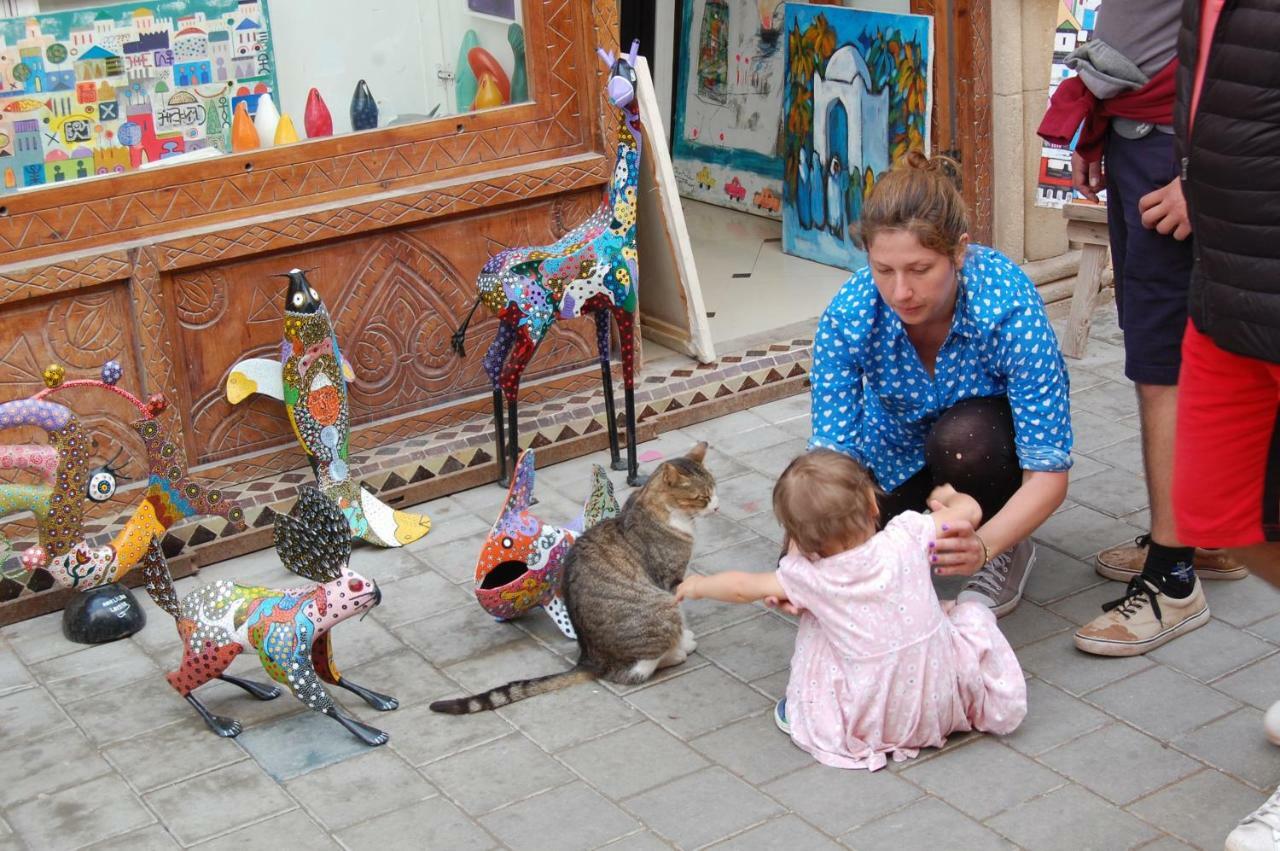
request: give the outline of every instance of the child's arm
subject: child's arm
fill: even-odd
[[[968,523],[975,531],[983,518],[979,503],[971,496],[958,492],[951,485],[942,485],[933,490],[927,500],[938,534],[958,523]]]
[[[763,573],[736,572],[732,571],[708,576],[693,575],[686,578],[675,590],[677,601],[699,599],[712,599],[734,603],[750,603],[770,596],[784,602],[788,598],[774,571]]]

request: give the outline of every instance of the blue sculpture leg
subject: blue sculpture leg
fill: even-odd
[[[502,320],[499,325],[497,335],[483,359],[483,366],[491,381],[493,387],[496,457],[499,467],[498,483],[505,488],[509,484],[503,409],[503,394],[500,382],[505,362],[517,337],[514,326]]]
[[[608,309],[599,309],[594,314],[596,325],[598,347],[602,378],[606,417],[612,469],[618,471],[625,469],[620,454],[610,357],[610,313]]]

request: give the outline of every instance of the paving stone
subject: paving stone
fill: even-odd
[[[395,635],[375,619],[367,617],[362,619],[352,618],[338,625],[332,632],[332,643],[335,661],[341,667],[354,667],[396,651],[403,649],[404,645]]]
[[[405,643],[416,650],[428,661],[442,669],[448,666],[525,637],[518,627],[511,623],[497,622],[478,606],[464,607],[416,621],[397,628],[395,632]]]
[[[1037,541],[1037,559],[1024,591],[1025,598],[1040,605],[1044,605],[1106,581],[1096,573],[1092,565],[1069,556]]]
[[[1020,805],[988,821],[990,826],[1024,847],[1047,851],[1115,851],[1136,847],[1157,837],[1159,833],[1155,828],[1120,810],[1076,785],[1068,785]]]
[[[1145,480],[1131,472],[1112,468],[1081,479],[1072,477],[1069,489],[1069,497],[1076,502],[1098,510],[1113,517],[1120,517],[1148,508],[1148,494]]]
[[[606,851],[668,851],[674,846],[648,831],[640,831],[601,847]]]
[[[1263,713],[1248,707],[1204,726],[1174,741],[1175,746],[1270,795],[1280,784],[1280,765],[1274,746],[1267,741],[1263,728]]]
[[[771,423],[777,424],[792,419],[809,415],[811,408],[810,394],[803,392],[751,408],[753,414]]]
[[[1104,725],[1109,721],[1108,717],[1088,704],[1038,679],[1032,679],[1027,682],[1028,710],[1027,720],[1013,733],[1001,739],[1004,743],[1029,756],[1036,756],[1052,748]]]
[[[733,544],[752,539],[758,536],[752,530],[718,512],[695,518],[695,529],[694,556],[696,557],[715,552]]]
[[[1155,841],[1141,846],[1141,851],[1190,851],[1190,846],[1172,837],[1165,836]]]
[[[395,582],[424,572],[430,569],[422,554],[403,548],[388,549],[374,546],[357,544],[352,551],[349,564],[354,571],[374,581],[381,587],[386,587]],[[385,597],[382,605],[386,605]]]
[[[1012,647],[1016,649],[1073,627],[1071,623],[1032,602],[1024,600],[1013,612],[999,619],[998,626]]]
[[[32,849],[50,849],[75,848],[130,832],[153,823],[155,819],[138,798],[113,775],[105,775],[95,779],[18,805],[8,810],[6,816],[14,832]]]
[[[62,617],[61,611],[45,615],[5,626],[2,634],[11,649],[18,654],[22,661],[28,666],[83,649],[83,645],[70,642],[63,637],[61,625]]]
[[[711,767],[630,798],[625,803],[628,809],[656,832],[683,849],[697,848],[750,827],[782,812],[779,805],[744,782],[718,767]]]
[[[805,416],[786,420],[777,424],[779,427],[796,437],[802,438],[808,441],[812,434],[812,425],[811,416],[806,414]]]
[[[453,582],[464,585],[468,590],[472,587],[478,558],[490,527],[486,525],[480,530],[436,548],[424,550],[418,553],[436,572]]]
[[[188,845],[294,807],[293,801],[252,761],[241,761],[143,795],[146,802],[181,843]]]
[[[1106,658],[1094,656],[1080,651],[1073,644],[1070,632],[1053,636],[1020,649],[1017,656],[1024,670],[1074,695],[1082,695],[1099,687],[1152,667],[1156,664],[1143,656]]]
[[[1119,420],[1134,413],[1136,406],[1136,397],[1134,384],[1127,382],[1123,383],[1105,380],[1088,388],[1071,394],[1071,403],[1073,410],[1077,408],[1089,411],[1109,420]]]
[[[1109,459],[1102,454],[1101,450],[1138,435],[1137,429],[1084,410],[1072,410],[1073,438],[1073,451],[1087,454],[1105,463],[1110,463]]]
[[[153,824],[140,830],[130,832],[86,847],[86,851],[168,851],[182,847],[162,825]]]
[[[809,766],[765,785],[761,788],[811,824],[831,835],[838,835],[854,827],[867,823],[920,797],[922,793],[919,789],[889,771],[842,770],[812,762]]]
[[[320,769],[287,782],[284,787],[327,830],[334,831],[404,807],[434,795],[435,789],[396,754],[385,747],[371,750],[368,754]]]
[[[284,718],[246,730],[238,738],[238,743],[276,782],[282,782],[369,751],[368,746],[344,729],[334,720],[315,712],[307,712]]]
[[[394,582],[379,585],[384,594],[381,604],[372,611],[372,616],[386,626],[393,627],[451,609],[474,604],[474,597],[435,572],[425,568],[422,572]]]
[[[457,693],[457,685],[448,679],[437,669],[411,649],[404,648],[360,665],[341,670],[345,679],[395,697],[402,708],[437,699]],[[362,702],[357,700],[357,708]],[[342,692],[341,688],[332,690]]]
[[[720,511],[733,520],[740,520],[766,510],[771,510],[772,502],[771,498],[774,481],[756,471],[731,478],[717,481],[717,493],[720,503]]]
[[[213,734],[202,720],[192,712],[189,718],[104,748],[101,752],[127,780],[134,789],[141,793],[244,759],[245,753],[233,742]]]
[[[411,765],[418,766],[450,756],[462,750],[509,735],[514,728],[495,712],[484,712],[459,716],[447,716],[430,711],[427,704],[420,705],[380,714],[379,727],[390,734],[389,747],[406,759]]]
[[[794,649],[796,629],[792,624],[763,612],[760,616],[710,634],[699,639],[698,651],[720,667],[739,678],[751,681],[788,668]]]
[[[945,842],[946,847],[971,851],[993,851],[1012,848],[1010,843],[960,812],[935,798],[925,797],[905,807],[869,823],[841,837],[843,843],[860,851],[896,851],[908,849],[937,847],[940,842]]]
[[[295,809],[259,823],[246,826],[199,845],[200,851],[239,851],[278,841],[285,847],[321,851],[325,849],[340,849],[339,845],[319,827],[317,823],[302,809]]]
[[[1156,661],[1174,668],[1202,682],[1208,682],[1274,652],[1273,646],[1213,617],[1203,626],[1153,651],[1148,655]]]
[[[11,741],[38,738],[58,731],[70,729],[71,723],[61,709],[50,698],[42,688],[29,688],[0,697],[0,730],[4,731],[6,739]]]
[[[1114,438],[1114,431],[1089,441],[1094,446],[1087,450],[1079,448],[1075,451],[1085,452],[1092,458],[1113,467],[1140,475],[1144,475],[1144,464],[1142,454],[1141,439],[1136,429],[1131,429],[1132,434],[1119,442],[1108,442]]]
[[[1102,605],[1122,598],[1126,592],[1126,585],[1113,581],[1106,581],[1049,604],[1049,609],[1077,626],[1083,626],[1103,614]]]
[[[769,701],[736,679],[715,668],[705,667],[628,694],[626,700],[663,726],[686,739],[706,733],[746,716],[760,711],[770,705]]]
[[[111,772],[111,766],[100,756],[96,747],[78,730],[70,728],[30,741],[18,736],[9,736],[9,727],[3,727],[5,735],[4,758],[0,760],[0,806],[7,807],[68,786],[75,786]]]
[[[776,569],[779,556],[779,546],[774,542],[758,536],[748,540],[734,544],[710,554],[694,558],[690,565],[700,573],[711,574],[727,571],[768,572]]]
[[[723,766],[752,784],[759,785],[811,764],[814,758],[793,744],[791,738],[777,729],[771,710],[735,723],[690,741],[691,745],[719,765]]]
[[[563,658],[553,653],[521,633],[522,639],[482,651],[471,657],[458,663],[442,667],[443,674],[460,684],[464,693],[477,693],[520,679],[526,679],[566,671],[570,667]]]
[[[285,688],[278,698],[266,702],[254,698],[238,687],[224,681],[214,680],[200,687],[197,695],[211,713],[239,720],[245,729],[291,716],[295,716],[312,711]],[[273,683],[263,669],[256,654],[243,654],[228,668],[228,673],[266,685]],[[363,704],[359,699],[341,689],[333,688],[329,692],[339,704],[351,711],[353,704]],[[177,717],[184,721],[198,719],[198,714],[170,689],[170,693],[179,701],[180,709]]]
[[[597,682],[581,684],[503,707],[497,711],[527,737],[544,749],[554,753],[586,740],[636,722],[642,717],[634,707]]]
[[[1090,694],[1089,700],[1104,710],[1157,737],[1166,740],[1176,737],[1238,708],[1239,704],[1234,700],[1168,668],[1157,667],[1134,675]]]
[[[1258,807],[1268,796],[1211,769],[1207,769],[1131,805],[1127,809],[1139,817],[1196,847],[1208,849],[1221,847],[1227,835],[1241,819]]]
[[[1203,583],[1204,591],[1213,615],[1220,620],[1235,626],[1245,626],[1273,616],[1280,611],[1280,591],[1257,576],[1250,576],[1238,581],[1211,581]]]
[[[1139,531],[1121,521],[1083,505],[1079,505],[1052,515],[1036,532],[1034,537],[1076,558],[1087,558],[1106,548],[1132,540]]]
[[[716,449],[736,459],[741,460],[758,469],[757,462],[763,458],[772,457],[794,457],[795,453],[789,446],[784,449],[783,444],[801,443],[799,451],[803,451],[803,441],[775,425],[766,424],[760,427],[734,433],[719,440]]]
[[[1214,688],[1264,711],[1280,698],[1280,655],[1273,654],[1237,672],[1218,680],[1213,684]]]
[[[487,520],[467,510],[450,496],[421,505],[403,509],[407,511],[427,513],[432,519],[432,528],[428,535],[406,546],[405,549],[423,558],[430,564],[434,564],[431,554],[439,547],[479,533],[486,532],[492,523],[492,519]],[[499,489],[495,483],[494,488]]]
[[[1260,637],[1275,645],[1280,645],[1280,613],[1271,617],[1250,624],[1246,629],[1249,633]]]
[[[1124,805],[1153,791],[1200,770],[1201,764],[1124,724],[1112,724],[1038,756],[1039,761],[1115,804]]]
[[[35,684],[35,679],[20,659],[17,653],[8,646],[7,642],[0,641],[0,696],[29,687]]]
[[[1086,455],[1074,453],[1072,457],[1072,464],[1069,477],[1071,484],[1099,473],[1113,469],[1109,466]]]
[[[650,721],[639,723],[580,744],[558,754],[560,760],[610,798],[618,800],[664,783],[707,766],[708,762],[688,746]]]
[[[808,440],[808,436],[796,436],[784,428],[778,427],[771,430],[784,436],[784,440],[768,447],[741,456],[751,468],[776,482],[793,460],[806,452]]]
[[[512,621],[526,636],[534,639],[536,643],[555,654],[565,661],[565,668],[575,665],[579,654],[579,646],[576,639],[566,638],[544,608],[538,608]]]
[[[430,764],[422,768],[424,774],[462,808],[473,815],[482,814],[508,803],[569,782],[573,777],[566,769],[531,742],[517,733]]]
[[[434,851],[486,851],[497,846],[496,840],[468,816],[443,797],[437,795],[348,828],[336,834],[343,846],[351,851],[418,851],[423,848]]]
[[[741,524],[774,543],[780,550],[785,534],[773,511],[765,511],[741,520]]]
[[[588,851],[637,829],[641,826],[630,816],[581,782],[574,782],[523,800],[480,819],[482,824],[514,851]]]
[[[791,851],[839,851],[839,845],[794,815],[783,815],[710,847],[715,851],[758,851],[762,849],[787,849]]]
[[[741,433],[769,426],[771,421],[751,410],[742,410],[733,413],[685,426],[680,429],[684,434],[696,441],[706,441],[711,448],[724,449],[725,443]]]
[[[972,742],[943,753],[902,771],[904,777],[978,820],[983,820],[1065,783],[1063,778],[989,737],[981,737]],[[981,783],[974,782],[978,777],[985,778]]]
[[[706,599],[681,602],[681,611],[687,628],[691,629],[699,638],[726,626],[745,621],[757,616],[763,607],[728,603]]]
[[[760,679],[752,681],[750,685],[764,694],[773,703],[785,696],[789,682],[790,672],[789,667],[788,669]]]

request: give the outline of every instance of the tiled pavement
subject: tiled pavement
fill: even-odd
[[[239,717],[247,728],[234,742],[215,738],[161,677],[177,661],[177,641],[163,614],[148,603],[149,627],[128,642],[83,649],[62,640],[56,615],[0,631],[0,848],[237,848],[254,841],[282,848],[589,849],[721,848],[725,849],[914,848],[1220,848],[1227,830],[1280,783],[1280,755],[1261,734],[1261,714],[1280,693],[1280,595],[1256,579],[1207,585],[1214,618],[1208,626],[1142,659],[1098,660],[1074,651],[1069,632],[1121,589],[1092,572],[1090,555],[1142,532],[1145,509],[1132,390],[1122,379],[1113,315],[1103,312],[1086,359],[1071,365],[1079,454],[1068,503],[1041,530],[1040,560],[1020,609],[1001,622],[1029,674],[1030,714],[1020,730],[1004,739],[971,735],[875,775],[819,767],[773,728],[769,708],[784,689],[794,625],[765,609],[698,601],[687,608],[700,648],[684,665],[637,689],[591,683],[478,716],[443,717],[426,710],[431,699],[565,668],[574,651],[541,613],[517,623],[496,624],[473,602],[468,583],[479,541],[503,495],[495,486],[459,494],[428,506],[436,530],[405,551],[358,550],[353,561],[383,584],[386,600],[370,617],[335,629],[336,653],[351,679],[399,696],[401,709],[381,715],[341,692],[343,705],[392,734],[389,746],[372,750],[288,697],[262,704],[221,683],[201,690],[212,711]],[[766,568],[777,551],[778,531],[768,512],[770,483],[807,434],[807,400],[801,396],[686,428],[644,446],[646,464],[708,438],[724,508],[699,526],[695,569]],[[536,492],[546,516],[569,515],[586,488],[590,458],[540,470]],[[209,568],[199,581],[223,577],[283,584],[293,582],[268,551]],[[257,662],[241,658],[232,670],[251,676]]]

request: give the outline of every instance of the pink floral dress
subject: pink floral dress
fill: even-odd
[[[896,762],[916,756],[920,747],[941,747],[950,733],[974,729],[1000,734],[1012,732],[1026,715],[1026,683],[1018,661],[987,606],[965,602],[944,614],[932,586],[928,544],[936,538],[934,520],[920,513],[906,512],[893,519],[882,532],[855,549],[813,563],[794,550],[780,562],[777,576],[790,601],[805,610],[800,621],[788,684],[786,713],[794,742],[821,762],[834,767],[880,769],[891,755]]]

